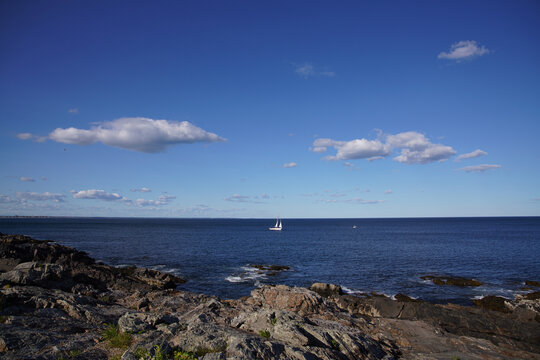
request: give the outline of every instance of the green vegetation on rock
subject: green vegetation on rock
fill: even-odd
[[[106,324],[107,328],[102,332],[102,338],[108,341],[111,347],[124,349],[129,347],[132,341],[132,337],[131,334],[120,331],[118,325]]]

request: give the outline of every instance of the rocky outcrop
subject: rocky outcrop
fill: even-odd
[[[341,287],[337,285],[332,284],[320,283],[315,283],[310,286],[310,290],[315,292],[321,296],[326,298],[331,297],[336,297],[344,294],[344,293]]]
[[[310,289],[280,285],[254,289],[250,296],[236,300],[221,300],[215,297],[176,290],[175,286],[181,279],[152,270],[132,267],[119,269],[96,263],[84,253],[50,242],[37,241],[26,237],[0,235],[0,357],[4,359],[147,359],[156,358],[205,359],[452,359],[540,359],[539,300],[524,297],[503,303],[505,312],[476,307],[431,304],[400,295],[394,300],[384,296],[345,296],[338,285],[314,283]]]
[[[428,280],[432,281],[436,285],[447,285],[464,287],[469,286],[475,287],[483,285],[480,281],[473,279],[469,279],[461,277],[443,276],[426,275],[419,277],[424,280]]]

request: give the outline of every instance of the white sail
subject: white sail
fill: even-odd
[[[276,222],[274,226],[269,228],[269,230],[277,231],[281,231],[282,229],[282,224],[280,219],[278,215]]]

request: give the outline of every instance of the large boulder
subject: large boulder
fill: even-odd
[[[291,287],[284,285],[279,285],[275,286],[267,286],[251,291],[251,297],[246,300],[249,303],[277,309],[286,310],[296,312],[302,316],[309,314],[318,313],[328,308],[329,304],[326,300],[316,293],[305,288],[295,287]]]
[[[310,286],[310,290],[315,292],[321,296],[326,298],[330,297],[334,297],[345,294],[344,293],[342,289],[341,286],[332,284],[322,283],[315,283]]]
[[[29,262],[25,262],[17,265],[11,270],[5,273],[0,274],[0,281],[7,282],[15,285],[34,285],[47,288],[52,288],[52,287],[65,289],[71,287],[73,283],[69,272],[65,270],[62,265],[47,263]]]

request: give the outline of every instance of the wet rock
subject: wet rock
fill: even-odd
[[[399,293],[394,296],[396,300],[396,301],[403,302],[422,302],[421,300],[415,299],[408,296],[404,294]]]
[[[535,300],[540,299],[540,292],[536,291],[538,292],[532,292],[525,295],[524,296],[525,299],[530,300]]]
[[[332,284],[320,283],[315,283],[311,285],[309,289],[315,292],[321,296],[326,298],[331,297],[339,296],[344,294],[342,289],[341,286]]]
[[[283,271],[288,270],[291,268],[289,266],[277,265],[270,265],[254,264],[250,264],[249,266],[260,270],[263,271]]]
[[[501,312],[506,313],[510,312],[510,311],[507,305],[507,300],[501,297],[495,296],[486,296],[479,299],[474,299],[473,302],[476,305],[482,308]]]
[[[474,287],[483,285],[480,281],[473,279],[469,279],[461,277],[441,276],[426,275],[419,278],[426,280],[430,280],[436,285],[448,285],[464,287],[469,286]]]
[[[538,281],[526,280],[525,283],[526,285],[536,287],[540,287],[540,282]]]

